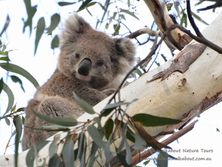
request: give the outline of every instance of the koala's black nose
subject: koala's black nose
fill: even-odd
[[[80,62],[80,64],[78,69],[78,73],[81,75],[87,76],[89,74],[92,64],[91,60],[87,58],[86,58],[84,59]]]

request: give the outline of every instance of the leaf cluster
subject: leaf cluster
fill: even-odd
[[[54,141],[50,142],[49,153],[49,166],[94,166],[95,164],[113,166],[117,165],[132,166],[132,158],[135,152],[141,151],[148,147],[152,147],[158,150],[166,146],[158,142],[155,138],[151,136],[144,130],[143,126],[159,126],[179,123],[180,121],[174,119],[159,117],[147,114],[137,114],[132,117],[126,114],[122,107],[130,105],[129,103],[119,102],[107,104],[102,111],[98,114],[94,111],[93,107],[83,100],[75,95],[75,98],[79,105],[88,113],[94,115],[93,119],[86,122],[79,122],[73,118],[59,117],[51,117],[37,113],[35,113],[37,117],[51,124],[43,127],[42,130],[52,131],[50,130],[66,131],[69,133],[64,137],[54,137]],[[33,146],[29,151],[28,155],[33,155],[26,157],[26,162],[28,166],[33,166],[35,158],[45,143],[40,143],[40,145]],[[63,144],[61,154],[58,150],[60,144]],[[72,126],[76,126],[73,130]],[[41,163],[47,163],[46,161]]]

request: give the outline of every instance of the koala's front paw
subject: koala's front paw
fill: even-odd
[[[117,90],[113,88],[108,88],[110,89],[106,89],[102,91],[102,92],[108,96],[112,94]]]

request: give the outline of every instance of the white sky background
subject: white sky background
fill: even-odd
[[[15,63],[29,71],[37,80],[42,85],[50,76],[56,67],[59,50],[51,51],[50,46],[51,36],[43,36],[40,42],[36,55],[34,57],[34,42],[35,30],[33,30],[33,34],[30,39],[28,33],[22,34],[23,23],[21,20],[22,17],[26,18],[26,11],[23,2],[16,0],[11,1],[7,0],[2,0],[0,3],[1,10],[0,17],[1,28],[4,23],[7,12],[10,13],[11,21],[6,37],[9,49],[14,50],[10,52],[10,58],[14,64]],[[220,156],[222,136],[221,132],[217,132],[216,129],[222,130],[221,117],[222,104],[219,104],[202,114],[194,129],[176,142],[170,145],[175,150],[181,149],[179,153],[172,153],[170,154],[176,157],[182,157],[186,156],[190,158],[210,158],[213,160],[205,161],[207,160],[187,161],[177,161],[169,160],[169,166],[179,166],[201,167],[218,166],[221,162],[221,158]],[[28,100],[33,96],[35,89],[30,82],[23,79],[23,84],[26,91],[24,94],[18,84],[11,83],[10,78],[8,82],[15,95],[15,99],[17,103],[17,108],[26,106]],[[62,11],[56,7],[54,0],[41,0],[36,2],[41,4],[43,8],[39,7],[38,16],[49,14],[49,16],[56,11],[61,13],[62,19],[66,18],[70,11],[75,10],[68,7],[64,8]],[[147,7],[142,2],[138,7],[138,12],[141,24],[140,26],[137,20],[133,19],[128,25],[132,30],[136,30],[146,25],[150,25],[151,20],[152,17],[146,14],[148,11]],[[3,119],[0,122],[0,156],[4,153],[6,144],[12,131],[12,126],[6,126]],[[208,14],[212,11],[203,12],[199,13],[209,24],[219,12],[216,9],[216,13]],[[4,114],[7,102],[7,97],[3,98],[0,95],[0,115]],[[138,46],[137,56],[146,55],[148,50]],[[93,25],[95,25],[95,20],[89,19],[89,14],[81,13],[82,16]],[[183,149],[195,149],[199,151],[198,153],[187,153],[183,152]],[[10,146],[6,153],[9,154],[13,153],[13,146]],[[212,152],[207,153],[203,153],[201,149],[212,150]],[[202,29],[206,26],[201,23],[197,22],[198,26]],[[34,21],[33,25],[36,25],[37,20]],[[0,69],[0,73],[6,72]],[[49,21],[45,24],[49,25]],[[194,8],[191,9],[195,12]]]

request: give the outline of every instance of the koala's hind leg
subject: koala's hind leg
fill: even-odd
[[[59,117],[68,116],[66,117],[72,116],[76,118],[76,117],[80,116],[83,112],[83,111],[74,101],[70,101],[59,96],[52,96],[47,98],[43,101],[40,103],[38,111],[42,113],[43,114],[54,117]]]
[[[24,150],[41,141],[43,141],[54,134],[56,132],[50,132],[43,130],[41,130],[41,126],[49,124],[47,122],[40,119],[33,113],[36,112],[52,117],[73,117],[77,118],[79,116],[83,113],[83,111],[74,101],[72,102],[68,100],[58,96],[52,96],[44,99],[43,101],[31,100],[28,105],[26,111],[26,116],[24,134],[22,143],[23,147],[23,151]]]
[[[102,91],[102,92],[108,96],[112,94],[117,90],[113,88],[109,88]]]

